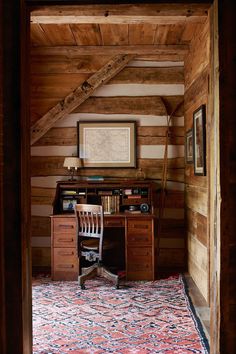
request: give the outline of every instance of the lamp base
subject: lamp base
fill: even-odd
[[[69,170],[70,176],[69,181],[76,181],[76,179],[74,177],[75,172],[75,168],[70,168]]]

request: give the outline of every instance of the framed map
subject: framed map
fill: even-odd
[[[86,167],[100,168],[109,167],[136,168],[136,122],[122,121],[112,121],[108,122],[104,121],[91,121],[87,122],[83,121],[78,121],[78,155],[83,161],[83,166]]]

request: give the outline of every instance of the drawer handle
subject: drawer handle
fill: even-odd
[[[148,250],[147,252],[143,253],[137,252],[133,252],[133,255],[136,256],[148,256],[149,254]]]
[[[108,221],[107,220],[106,225],[116,226],[119,225],[119,226],[123,226],[123,223],[120,221],[114,222]]]
[[[72,238],[59,238],[58,241],[65,242],[72,242],[75,240]]]
[[[136,228],[141,229],[148,229],[149,228],[148,225],[142,225],[138,224],[136,225],[134,224],[133,228],[138,229]]]
[[[149,241],[149,238],[145,237],[145,238],[142,236],[139,237],[137,236],[134,237],[133,238],[132,236],[131,241],[141,241],[139,240],[144,241]]]
[[[59,263],[58,268],[63,268],[70,269],[74,268],[74,265],[72,264],[60,264]]]
[[[74,252],[73,251],[69,252],[65,251],[61,251],[57,253],[62,256],[69,256],[74,255]]]
[[[66,229],[73,229],[74,227],[74,225],[62,224],[57,225],[61,228]]]

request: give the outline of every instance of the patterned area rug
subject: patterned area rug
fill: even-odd
[[[122,354],[131,353],[139,354],[154,353],[172,354],[205,353],[209,351],[208,344],[199,321],[194,312],[187,294],[182,276],[179,275],[151,282],[124,282],[118,291],[104,279],[94,279],[86,282],[86,290],[80,290],[76,282],[64,282],[52,281],[48,278],[38,278],[33,281],[33,353],[75,353],[80,354],[89,353],[118,353]]]

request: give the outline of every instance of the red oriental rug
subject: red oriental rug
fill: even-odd
[[[209,349],[207,341],[199,321],[193,309],[187,293],[184,280],[181,275],[150,282],[124,282],[118,291],[104,279],[94,279],[86,282],[86,290],[80,290],[76,282],[52,281],[48,278],[41,278],[33,280],[33,353],[69,353],[73,354],[96,353],[117,353],[121,354],[132,353],[138,354],[155,353],[171,354],[208,353]]]

